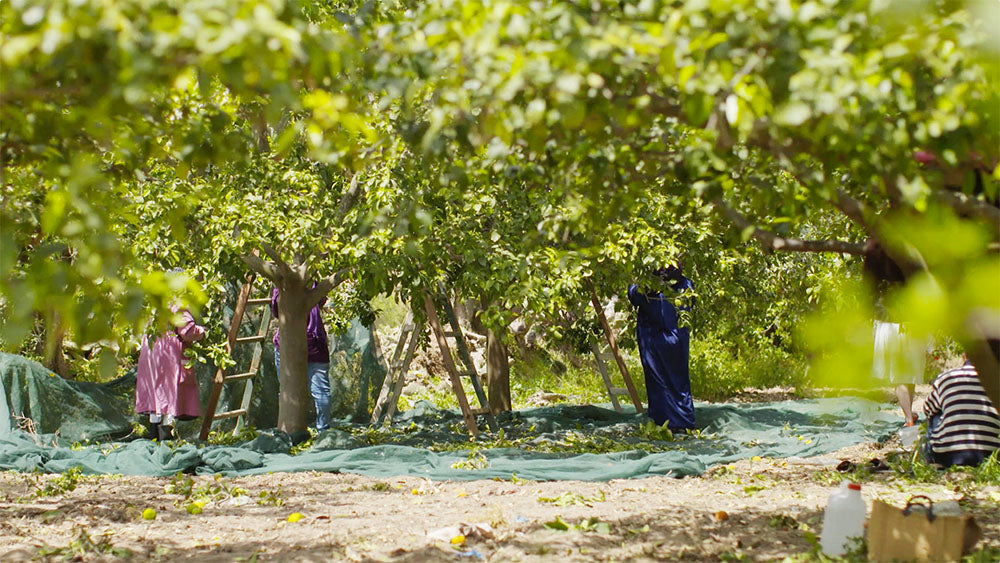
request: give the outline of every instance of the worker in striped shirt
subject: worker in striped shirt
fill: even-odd
[[[1000,448],[1000,414],[990,401],[979,381],[976,369],[966,358],[964,365],[941,373],[932,384],[932,390],[924,405],[924,411],[928,421],[928,430],[925,445],[925,452],[930,461],[947,467],[953,465],[977,465]]]

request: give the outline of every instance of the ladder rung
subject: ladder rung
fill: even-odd
[[[621,388],[613,387],[609,389],[609,392],[614,395],[628,395],[629,393],[628,389],[626,388]]]
[[[256,375],[256,372],[248,372],[244,373],[235,374],[224,377],[224,381],[228,382],[233,381],[241,380],[250,378]]]
[[[443,335],[446,337],[455,337],[459,334],[458,333],[454,331],[443,331]]]
[[[267,338],[266,335],[255,335],[257,336],[240,337],[236,339],[236,343],[258,342],[262,342]]]
[[[405,362],[401,361],[397,361],[397,362],[392,363],[390,367],[392,369],[400,369],[405,366]]]
[[[476,372],[472,371],[461,371],[459,372],[458,373],[459,377],[477,377],[478,375]]]
[[[269,298],[252,298],[247,301],[247,305],[254,305],[271,304],[271,299]]]
[[[222,419],[232,418],[248,414],[247,413],[247,409],[236,409],[238,410],[229,411],[221,413],[216,413],[213,418],[213,419],[217,420]]]

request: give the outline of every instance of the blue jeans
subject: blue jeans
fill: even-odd
[[[317,415],[316,426],[317,431],[324,431],[330,427],[330,403],[331,389],[328,376],[329,363],[309,362],[307,366],[307,376],[309,383],[310,393],[314,401]],[[280,383],[280,350],[275,349],[275,363],[276,373]]]
[[[932,417],[928,420],[928,427],[923,446],[923,452],[926,459],[931,462],[939,464],[945,467],[950,467],[954,465],[974,466],[979,464],[988,456],[988,452],[981,450],[962,450],[950,452],[934,452],[931,442],[931,432],[936,429],[940,423],[941,415],[939,414]]]

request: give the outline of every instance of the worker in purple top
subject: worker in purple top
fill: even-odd
[[[307,325],[307,374],[311,395],[314,400],[317,415],[316,422],[316,431],[322,431],[328,429],[330,424],[330,401],[331,389],[328,377],[329,365],[329,347],[327,334],[325,330],[320,312],[321,307],[327,302],[325,298],[310,310]],[[276,372],[280,378],[279,332],[275,331],[273,340],[275,351],[275,364]],[[276,318],[278,314],[279,289],[275,287],[272,292],[271,305],[272,315]]]

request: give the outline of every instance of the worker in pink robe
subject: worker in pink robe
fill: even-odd
[[[135,410],[137,414],[148,414],[152,432],[149,438],[168,439],[174,437],[174,420],[189,420],[201,416],[199,388],[192,369],[184,355],[184,349],[188,344],[204,337],[205,329],[196,323],[191,313],[185,310],[182,314],[182,325],[163,334],[150,347],[148,335],[143,338],[137,369]]]

